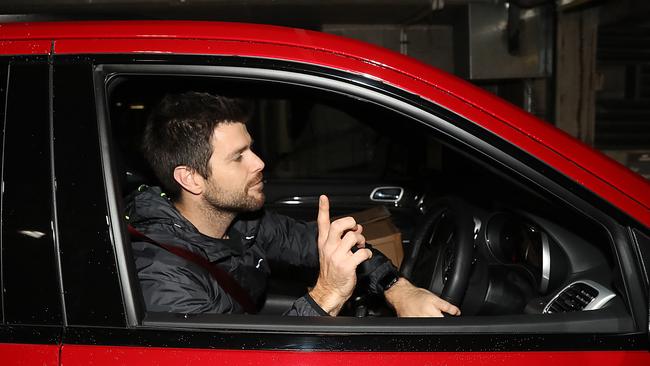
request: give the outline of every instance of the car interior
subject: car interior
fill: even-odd
[[[416,285],[443,295],[461,307],[462,317],[478,317],[517,324],[517,316],[536,316],[535,321],[571,318],[571,314],[590,312],[606,314],[616,320],[607,331],[629,330],[633,326],[611,236],[603,225],[528,179],[413,116],[364,98],[322,88],[262,80],[193,75],[173,75],[127,74],[110,78],[106,89],[113,157],[120,182],[119,193],[124,198],[141,184],[156,185],[156,180],[138,148],[149,110],[166,94],[192,90],[245,98],[251,102],[253,113],[247,127],[254,141],[253,149],[265,162],[265,208],[302,220],[311,221],[316,219],[318,194],[327,194],[332,202],[332,216],[341,216],[378,206],[386,207],[400,233],[404,258],[399,266],[401,273]],[[314,283],[316,272],[298,275],[276,263],[266,306],[261,314],[279,315]],[[359,291],[346,305],[341,315],[348,317],[382,318],[396,316],[382,297],[370,296]],[[452,125],[462,118],[451,114],[444,119]],[[590,325],[596,328],[597,314]]]

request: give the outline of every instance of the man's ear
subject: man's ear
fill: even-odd
[[[174,170],[174,178],[182,188],[192,194],[197,195],[201,194],[204,189],[204,181],[203,177],[194,170],[186,166],[177,166]]]

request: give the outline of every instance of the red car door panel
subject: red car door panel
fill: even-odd
[[[217,365],[249,365],[272,366],[309,365],[358,365],[362,364],[377,365],[445,365],[544,366],[552,365],[557,366],[595,365],[628,366],[644,366],[650,364],[650,353],[643,351],[601,351],[579,352],[568,351],[560,352],[347,352],[325,351],[266,351],[189,349],[146,347],[113,347],[64,345],[62,355],[62,365],[69,366],[84,365],[107,366],[111,365],[137,366],[152,364],[163,366],[185,365],[190,366]]]

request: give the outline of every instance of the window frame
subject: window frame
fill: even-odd
[[[41,96],[40,102],[30,104],[31,109],[37,108],[41,119],[40,126],[44,127],[41,151],[47,154],[43,160],[42,165],[47,167],[46,171],[42,172],[44,179],[39,182],[42,190],[48,192],[50,198],[43,204],[50,218],[49,222],[43,228],[49,238],[49,243],[43,247],[43,252],[48,252],[47,259],[52,261],[49,270],[45,271],[29,261],[29,257],[23,256],[19,258],[21,264],[37,272],[40,271],[40,279],[47,272],[54,284],[54,292],[46,302],[38,296],[42,294],[34,290],[33,295],[22,300],[29,301],[40,301],[52,307],[57,314],[55,318],[35,320],[26,318],[21,314],[19,321],[8,321],[5,312],[6,301],[4,288],[6,279],[5,272],[6,267],[0,264],[0,284],[2,288],[2,312],[0,326],[0,348],[11,355],[13,344],[29,344],[32,351],[46,351],[49,357],[57,355],[65,324],[65,317],[58,247],[55,237],[56,233],[54,227],[50,225],[56,214],[53,187],[53,173],[52,169],[53,159],[51,151],[52,143],[51,129],[52,125],[51,105],[52,95],[51,89],[52,83],[51,72],[52,68],[46,55],[14,55],[0,57],[0,64],[3,69],[3,74],[0,78],[1,88],[5,90],[0,95],[3,128],[0,146],[2,166],[2,214],[6,208],[4,192],[5,161],[7,150],[7,138],[6,131],[7,123],[12,123],[8,117],[10,93],[14,88],[13,84],[25,84],[24,77],[12,81],[12,67],[19,66],[32,65],[43,68],[41,75],[46,77],[38,80]],[[0,261],[8,261],[8,256],[4,253],[4,240],[0,238]],[[7,229],[4,220],[5,215],[1,214],[3,221],[0,230],[0,235]]]
[[[5,264],[10,263],[14,270],[25,271],[11,276],[12,289],[7,291],[8,278],[3,278],[3,305],[4,321],[10,324],[56,326],[65,325],[64,306],[61,289],[57,234],[52,224],[56,222],[55,195],[53,187],[53,174],[50,66],[45,57],[32,58],[15,58],[8,63],[7,86],[12,89],[7,91],[4,123],[2,169],[2,246],[4,265],[3,272],[12,271]],[[46,288],[40,292],[41,298],[24,294],[35,290],[39,285]],[[12,300],[13,320],[8,316],[8,300]],[[17,242],[9,245],[5,240],[11,237]],[[32,201],[30,206],[24,201],[27,194]],[[7,186],[14,189],[7,197]],[[15,247],[10,254],[6,248],[10,246]],[[27,143],[33,144],[33,150],[27,148]],[[22,179],[33,183],[25,185]],[[16,230],[22,236],[15,236]],[[21,293],[15,293],[18,288]]]
[[[4,182],[5,134],[5,129],[7,121],[6,114],[6,109],[8,93],[9,77],[9,60],[5,57],[0,58],[0,66],[2,69],[0,72],[0,88],[2,88],[0,94],[0,114],[2,117],[2,123],[3,127],[1,133],[2,137],[0,143],[0,179]],[[4,288],[4,281],[3,260],[4,262],[2,233],[3,233],[2,217],[3,217],[2,210],[4,199],[3,193],[0,197],[0,288]],[[5,325],[4,295],[4,291],[0,291],[0,324]]]
[[[107,86],[111,78],[120,75],[168,75],[252,79],[320,88],[370,100],[391,108],[397,112],[409,115],[476,153],[485,156],[563,201],[606,227],[612,237],[619,266],[623,269],[628,307],[636,330],[644,329],[645,301],[635,294],[634,282],[626,279],[637,279],[635,257],[630,250],[629,240],[621,223],[628,224],[632,220],[612,206],[532,156],[455,113],[431,102],[366,77],[323,68],[286,62],[232,57],[211,57],[201,66],[201,57],[179,59],[165,56],[166,64],[154,63],[149,55],[146,61],[135,61],[131,64],[113,60],[96,60],[94,76],[101,144],[111,226],[123,291],[127,291],[138,280],[129,276],[125,253],[128,242],[123,220],[119,217],[120,207],[110,156],[110,132],[107,101]],[[404,318],[398,322],[388,319],[374,325],[366,319],[348,319],[344,322],[328,319],[319,320],[317,325],[304,319],[279,320],[261,316],[249,317],[214,315],[193,316],[183,324],[174,314],[153,314],[147,318],[137,318],[143,304],[126,302],[127,324],[132,327],[149,328],[157,326],[188,330],[199,325],[194,320],[210,318],[209,327],[203,323],[202,330],[259,331],[274,333],[304,333],[307,325],[311,330],[305,333],[358,334],[398,334],[411,333],[447,335],[451,333],[484,334],[497,331],[509,334],[539,331],[539,324],[532,322],[531,328],[523,327],[521,323],[498,326],[494,321],[487,324],[479,320],[464,327],[462,319],[438,319],[406,325]],[[568,320],[558,318],[556,330]],[[124,293],[125,299],[134,296]],[[584,314],[585,320],[591,315]],[[548,334],[555,333],[550,328]],[[550,324],[547,318],[543,323]]]

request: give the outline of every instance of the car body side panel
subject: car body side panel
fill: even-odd
[[[115,347],[64,345],[62,355],[62,364],[68,366],[87,365],[92,359],[92,364],[98,366],[155,364],[161,366],[170,365],[215,365],[219,364],[240,365],[286,366],[291,365],[361,365],[365,364],[380,365],[478,365],[519,366],[521,365],[534,366],[588,365],[595,364],[614,366],[618,365],[633,366],[649,365],[650,361],[650,353],[642,351],[543,352],[437,352],[433,353],[411,352],[322,352],[300,351],[272,351],[183,349],[128,347]]]
[[[30,41],[8,41],[0,40],[0,55],[27,55],[48,54],[51,49],[51,42],[46,40]]]
[[[6,366],[11,365],[28,365],[51,366],[59,366],[59,345],[42,345],[20,344],[0,344],[0,360],[2,364]]]
[[[607,200],[646,226],[650,228],[650,184],[621,165],[588,147],[564,133],[505,103],[496,109],[523,121],[515,126],[477,106],[446,91],[422,80],[381,65],[327,51],[268,43],[259,43],[252,47],[250,42],[210,40],[146,39],[117,39],[67,39],[56,41],[54,50],[58,54],[97,53],[128,53],[211,54],[255,57],[286,60],[319,65],[347,71],[396,86],[432,101],[465,117],[535,156]],[[537,133],[521,130],[520,125],[541,125]],[[578,161],[586,158],[590,159],[589,165],[580,165]],[[607,178],[614,175],[619,181],[615,185]],[[467,93],[475,93],[474,88],[467,86]],[[558,143],[565,147],[563,151],[554,147]],[[494,97],[493,104],[498,105],[498,98]]]

